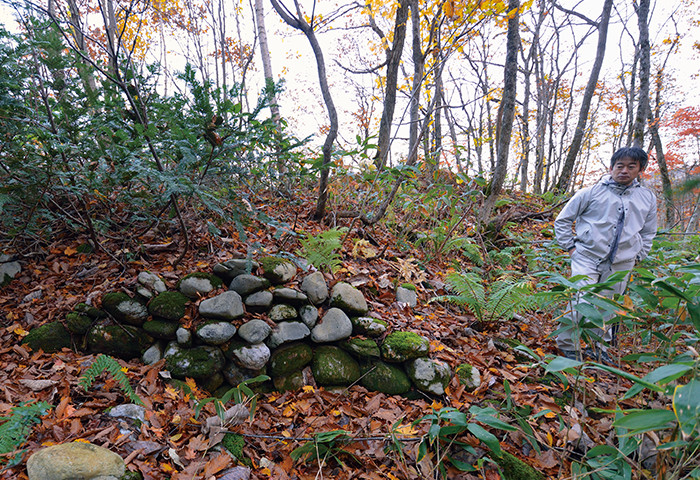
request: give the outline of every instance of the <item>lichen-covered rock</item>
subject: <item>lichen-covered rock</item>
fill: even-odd
[[[112,292],[104,295],[102,299],[102,308],[107,312],[115,319],[120,322],[136,326],[140,326],[148,319],[148,311],[145,305],[131,298],[125,292]]]
[[[195,332],[195,335],[204,343],[211,345],[222,345],[232,339],[236,332],[236,328],[232,323],[219,321],[214,320],[199,326]]]
[[[231,353],[233,360],[242,367],[251,370],[260,370],[265,366],[270,358],[271,353],[269,348],[264,344],[260,343],[253,345],[246,345],[233,349]]]
[[[86,315],[95,320],[100,319],[106,317],[106,313],[104,311],[97,308],[91,305],[86,304],[81,302],[74,306],[73,311],[82,315]]]
[[[114,478],[118,479],[125,473],[125,465],[123,459],[115,453],[105,448],[82,441],[52,446],[40,449],[28,458],[27,465],[27,473],[30,480],[91,480],[97,478]]]
[[[112,408],[107,412],[110,417],[117,418],[128,418],[142,423],[146,423],[146,418],[145,414],[146,410],[144,406],[139,405],[135,404],[121,404]]]
[[[271,256],[260,259],[263,270],[263,275],[273,284],[277,285],[286,283],[293,279],[296,274],[297,269],[295,265],[288,260],[278,257]]]
[[[163,351],[162,347],[159,343],[155,343],[150,347],[143,353],[141,358],[143,363],[147,365],[152,365],[160,361],[163,357]]]
[[[269,280],[249,274],[243,274],[234,278],[231,282],[229,288],[243,297],[245,297],[255,292],[266,289],[270,286]]]
[[[273,292],[274,301],[278,303],[284,303],[289,304],[295,306],[300,306],[308,303],[308,299],[307,295],[297,290],[291,288],[284,287],[280,288],[276,288]]]
[[[301,289],[307,296],[310,302],[315,305],[319,305],[323,303],[328,299],[329,295],[328,287],[323,273],[317,271],[306,276],[303,280],[301,285]]]
[[[204,296],[223,285],[222,280],[216,275],[203,272],[195,272],[187,275],[180,280],[177,285],[178,290],[184,295],[191,299],[196,299]]]
[[[415,287],[412,285],[402,285],[397,288],[396,295],[396,301],[407,305],[414,308],[417,304],[417,293]]]
[[[317,343],[326,343],[341,340],[349,337],[352,333],[352,324],[345,312],[338,308],[330,308],[324,315],[320,323],[315,326],[311,333],[311,340]]]
[[[171,340],[176,338],[176,333],[179,327],[179,323],[156,318],[146,322],[142,326],[143,330],[153,337],[158,339]]]
[[[302,343],[298,343],[283,346],[273,351],[268,364],[268,370],[271,376],[278,377],[288,375],[293,372],[300,371],[313,360],[313,352],[310,346]]]
[[[387,336],[381,346],[382,357],[385,361],[393,363],[401,363],[413,359],[429,355],[429,341],[424,337],[412,332],[405,332],[401,331],[392,333]]]
[[[179,292],[163,292],[152,299],[148,304],[148,311],[155,317],[176,322],[183,318],[186,312],[186,306],[189,301],[189,298]]]
[[[275,304],[270,310],[268,314],[269,318],[273,321],[277,323],[285,321],[293,320],[298,318],[298,312],[293,306],[285,304]]]
[[[242,258],[244,259],[233,259],[217,264],[213,267],[213,272],[222,279],[225,283],[229,284],[236,276],[243,274],[249,274],[259,268],[259,263],[253,260]]]
[[[373,337],[377,337],[383,335],[386,331],[389,325],[383,320],[366,316],[360,317],[352,317],[351,321],[353,325],[353,333]]]
[[[1,258],[2,260],[0,263],[0,288],[10,283],[21,271],[21,266],[19,262],[11,259],[12,258],[4,254]]]
[[[341,309],[349,315],[361,316],[366,314],[369,310],[365,299],[363,295],[358,289],[347,283],[343,282],[340,282],[335,285],[331,291],[331,296],[330,305]]]
[[[297,321],[288,321],[284,322],[278,323],[266,340],[266,343],[270,349],[274,349],[286,343],[301,340],[308,337],[311,333],[308,327],[304,323]]]
[[[315,326],[318,320],[319,316],[318,310],[315,306],[311,305],[304,305],[299,310],[299,316],[302,321],[305,325],[311,329]]]
[[[149,300],[158,294],[165,292],[167,288],[163,280],[157,275],[147,271],[140,272],[137,278],[138,285],[137,289],[137,293],[147,300]]]
[[[467,363],[463,363],[458,366],[456,370],[456,374],[460,380],[460,384],[465,385],[467,390],[474,390],[481,385],[481,376],[479,370],[475,367]]]
[[[226,357],[221,348],[216,346],[206,345],[197,348],[202,348],[206,352],[207,352],[214,362],[214,367],[217,371],[223,369],[226,364]]]
[[[218,371],[216,361],[212,357],[208,351],[201,347],[189,349],[183,349],[173,354],[166,357],[166,367],[170,372],[173,377],[181,379],[190,378],[197,380],[201,380],[212,376]]]
[[[134,358],[140,357],[145,350],[153,343],[153,339],[143,329],[128,325],[121,326],[117,325],[96,325],[88,333],[86,338],[89,351],[96,353],[102,353],[127,360]]]
[[[379,347],[376,341],[372,339],[356,338],[351,338],[339,344],[340,347],[353,355],[354,357],[362,359],[379,359],[381,355]]]
[[[238,334],[242,339],[251,344],[261,343],[268,337],[272,330],[272,329],[265,321],[258,319],[253,319],[239,327]]]
[[[358,363],[348,353],[337,347],[326,345],[317,347],[314,353],[311,367],[315,380],[319,385],[330,386],[350,385],[360,378],[360,368]]]
[[[444,394],[446,386],[448,385],[451,377],[451,371],[449,367],[446,363],[440,361],[427,358],[417,358],[406,363],[406,370],[409,377],[419,390],[436,395],[440,395]]]
[[[248,295],[245,299],[245,305],[248,310],[252,312],[265,312],[269,310],[272,305],[273,299],[273,293],[267,290],[262,290]]]
[[[243,306],[243,302],[239,294],[230,290],[213,297],[202,301],[199,306],[199,314],[206,318],[231,321],[241,317],[245,314],[245,310]]]
[[[379,361],[375,361],[361,365],[361,369],[362,377],[360,381],[361,385],[372,391],[376,391],[390,395],[398,395],[403,394],[409,391],[411,387],[411,382],[405,372],[399,367]]]
[[[72,345],[70,333],[60,322],[56,321],[45,324],[31,330],[23,339],[21,343],[28,346],[34,351],[42,350],[46,353],[51,353],[59,351],[63,348],[71,348]]]
[[[74,334],[79,335],[84,335],[89,330],[92,325],[94,320],[87,315],[82,314],[75,312],[71,312],[66,315],[65,322],[65,326],[68,331]]]
[[[183,347],[188,348],[192,345],[192,332],[188,329],[183,327],[179,327],[176,332],[176,339],[178,344]]]

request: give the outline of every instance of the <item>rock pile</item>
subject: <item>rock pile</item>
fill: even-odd
[[[52,352],[68,346],[127,359],[139,357],[149,365],[165,357],[167,369],[174,378],[193,378],[204,388],[213,392],[226,383],[235,386],[244,380],[263,374],[269,375],[279,390],[295,389],[314,383],[325,386],[345,386],[357,382],[369,389],[391,394],[404,394],[413,387],[431,394],[441,395],[451,376],[449,365],[429,358],[429,341],[413,332],[387,332],[387,323],[369,312],[367,301],[359,290],[347,283],[337,282],[330,290],[323,273],[316,272],[297,278],[297,266],[283,257],[267,257],[258,262],[242,259],[234,259],[215,265],[212,274],[200,272],[187,275],[178,282],[175,291],[169,291],[161,278],[150,272],[139,273],[133,296],[123,292],[108,293],[102,297],[101,309],[81,303],[61,322],[51,322],[33,330],[22,340],[32,348]],[[415,305],[415,291],[401,287],[402,304]],[[199,300],[195,313],[190,307]]]

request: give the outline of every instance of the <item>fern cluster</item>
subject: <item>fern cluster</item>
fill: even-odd
[[[101,353],[85,372],[81,376],[79,380],[79,384],[83,389],[87,390],[100,375],[106,371],[116,380],[124,394],[135,404],[143,405],[142,401],[131,386],[128,379],[121,366],[113,357]]]
[[[17,452],[20,446],[24,444],[31,431],[31,427],[40,422],[40,417],[44,415],[52,406],[45,402],[31,403],[33,404],[23,403],[12,409],[9,417],[4,417],[0,418],[0,465],[6,462],[8,467],[20,464],[24,451]],[[9,460],[5,459],[15,453]]]
[[[458,304],[467,307],[479,321],[491,321],[499,319],[508,319],[518,312],[528,310],[536,306],[532,288],[527,280],[505,276],[493,281],[487,289],[484,278],[472,272],[451,272],[446,279],[447,286],[456,294],[436,297],[431,301],[445,301]]]
[[[326,269],[333,273],[337,271],[341,264],[340,256],[338,250],[342,248],[341,239],[346,232],[348,228],[335,228],[323,232],[316,236],[309,235],[304,239],[300,240],[301,245],[303,250],[296,253],[308,259],[306,260],[320,270]]]

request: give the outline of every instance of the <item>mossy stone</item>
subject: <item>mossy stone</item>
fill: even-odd
[[[23,339],[21,343],[28,346],[35,351],[42,350],[46,353],[51,353],[59,351],[63,348],[71,348],[71,337],[69,332],[61,322],[55,321],[40,326],[31,330]]]
[[[65,322],[65,326],[69,332],[78,335],[84,335],[90,328],[92,326],[93,320],[90,316],[74,312],[69,312],[71,313],[66,314]]]
[[[205,348],[198,347],[198,348],[180,350],[171,355],[166,358],[166,367],[170,372],[173,377],[183,379],[188,377],[197,380],[203,380],[214,375],[217,371],[216,366],[216,361]]]
[[[201,279],[210,281],[213,287],[216,288],[223,286],[223,282],[221,278],[217,275],[204,272],[194,272],[184,276],[184,277],[177,282],[176,286],[178,289],[180,285],[185,279],[192,278]]]
[[[362,359],[380,358],[381,355],[379,347],[376,341],[372,339],[356,338],[352,338],[340,343],[339,347],[356,357]]]
[[[317,348],[314,354],[311,367],[315,380],[319,385],[330,386],[350,385],[360,378],[360,368],[358,362],[351,357],[348,353],[337,347],[324,345]]]
[[[408,283],[404,283],[399,286],[402,287],[408,290],[410,290],[416,292],[417,290],[416,286],[412,284]]]
[[[388,327],[387,322],[381,319],[365,316],[360,317],[351,317],[351,321],[353,325],[353,330],[355,334],[367,335],[373,337],[378,337],[385,333]]]
[[[153,338],[140,328],[129,325],[99,325],[93,327],[86,335],[88,348],[91,352],[98,353],[102,353],[128,360],[136,357],[140,357],[145,350],[153,343]]]
[[[156,318],[150,321],[145,322],[142,326],[143,329],[154,338],[170,340],[176,338],[176,332],[179,327],[179,323]]]
[[[168,291],[160,294],[155,297],[149,302],[148,307],[149,312],[154,316],[166,320],[176,322],[183,318],[186,312],[186,306],[189,301],[188,297],[179,292],[172,292]]]
[[[360,381],[361,385],[372,391],[376,391],[390,395],[397,395],[407,393],[411,388],[411,381],[403,370],[396,366],[379,361],[362,364],[361,369],[362,377]]]
[[[502,451],[502,455],[499,459],[495,454],[490,455],[493,460],[498,464],[502,471],[504,480],[544,480],[544,475],[529,465],[508,452]]]
[[[100,319],[106,317],[106,313],[104,311],[92,306],[85,303],[78,303],[72,310],[80,314],[86,315],[93,319]]]
[[[282,346],[273,351],[268,364],[270,375],[274,377],[284,376],[296,371],[300,371],[313,360],[313,352],[310,346],[302,343],[296,343]]]
[[[293,263],[286,259],[274,256],[269,256],[261,259],[260,263],[263,269],[263,276],[269,280],[272,284],[281,284],[290,281],[296,273],[297,269]]]
[[[481,383],[481,376],[478,369],[470,364],[464,363],[459,365],[456,369],[455,373],[459,379],[460,383],[470,389],[474,389],[479,387]]]
[[[279,391],[283,392],[288,391],[296,391],[301,389],[304,385],[304,374],[300,371],[296,371],[283,376],[275,377],[273,380],[274,387]]]
[[[427,356],[429,353],[429,341],[424,337],[412,332],[393,332],[387,336],[381,346],[382,357],[386,362],[399,363],[413,359]]]
[[[130,325],[139,326],[145,322],[148,316],[148,312],[145,306],[137,300],[133,299],[123,292],[111,292],[104,295],[102,299],[102,308],[119,322],[126,323]]]

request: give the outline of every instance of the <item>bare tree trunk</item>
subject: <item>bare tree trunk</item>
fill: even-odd
[[[490,218],[498,196],[500,195],[507,171],[508,154],[515,110],[515,102],[517,90],[518,56],[520,39],[519,32],[519,16],[520,0],[509,0],[508,7],[509,20],[508,21],[506,55],[504,71],[504,84],[503,93],[499,108],[499,114],[500,126],[496,140],[497,148],[497,158],[489,188],[488,195],[480,212],[480,220],[482,224],[486,224]]]
[[[639,88],[638,107],[633,130],[633,146],[643,148],[645,125],[650,114],[649,109],[650,58],[650,46],[648,24],[648,17],[650,4],[650,0],[640,0],[636,9],[637,11],[639,31],[639,51],[640,55],[639,70],[639,78],[640,84]]]
[[[322,148],[323,156],[323,161],[320,174],[319,187],[319,193],[314,218],[319,221],[325,214],[328,193],[327,188],[330,165],[332,161],[332,148],[338,133],[338,118],[336,109],[329,89],[324,58],[313,28],[314,17],[311,20],[312,24],[307,23],[297,0],[293,0],[297,11],[295,16],[277,0],[271,0],[272,5],[275,10],[286,23],[294,28],[303,32],[312,47],[317,65],[317,71],[322,94],[329,115],[330,127]]]
[[[407,160],[408,164],[415,164],[418,157],[418,149],[414,147],[418,144],[419,128],[420,102],[421,89],[424,73],[425,56],[421,47],[420,20],[419,2],[416,0],[409,0],[411,10],[412,44],[413,76],[410,103],[409,150],[409,156]]]
[[[572,141],[570,146],[558,181],[555,188],[560,192],[567,191],[572,174],[575,161],[580,149],[584,135],[591,102],[597,83],[605,54],[605,50],[607,35],[613,0],[605,0],[602,13],[601,18],[597,25],[598,31],[598,41],[595,61],[589,77],[582,101],[577,124]]]

